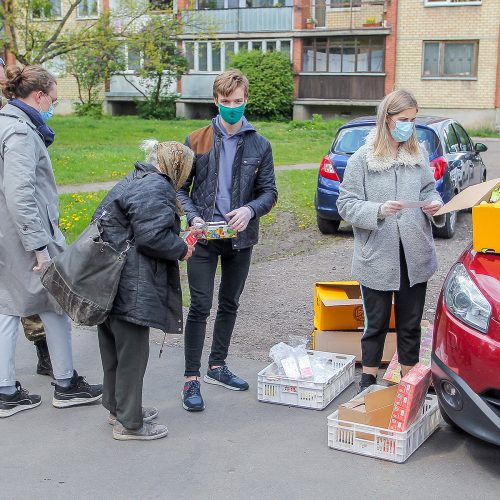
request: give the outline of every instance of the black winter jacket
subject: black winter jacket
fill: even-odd
[[[255,214],[244,231],[231,241],[234,249],[243,249],[253,246],[258,242],[259,228],[259,219],[270,211],[277,202],[278,193],[276,187],[271,145],[269,141],[252,129],[243,133],[239,141],[233,166],[231,210],[245,206],[251,207]],[[218,183],[220,145],[223,138],[215,122],[190,134],[184,143],[195,152],[195,159],[191,173],[185,184],[177,194],[180,199],[188,221],[191,222],[193,218],[200,217],[207,222],[212,220],[214,212]]]
[[[128,252],[111,314],[131,323],[158,328],[169,333],[182,333],[182,297],[178,261],[187,253],[187,245],[179,235],[180,219],[176,211],[176,196],[174,188],[169,178],[161,173],[152,165],[136,163],[134,171],[112,188],[95,212],[93,218],[99,218],[103,229],[103,240],[109,242],[117,251],[126,248],[127,240],[134,240],[133,245]]]

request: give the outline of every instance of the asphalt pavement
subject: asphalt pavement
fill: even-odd
[[[191,414],[182,409],[180,398],[183,368],[183,354],[180,348],[168,348],[159,360],[159,346],[151,343],[151,354],[144,387],[144,404],[157,406],[160,412],[158,422],[168,424],[169,436],[162,440],[146,442],[116,441],[112,439],[112,428],[106,421],[106,411],[99,404],[88,407],[56,409],[51,406],[52,389],[48,378],[33,374],[37,356],[33,347],[21,334],[18,344],[17,361],[18,378],[30,391],[42,394],[42,406],[0,421],[1,478],[0,499],[191,499],[263,499],[384,498],[497,499],[500,488],[500,449],[453,430],[445,424],[402,465],[329,449],[327,445],[327,416],[335,410],[338,404],[351,398],[356,390],[353,384],[322,412],[257,402],[256,394],[257,374],[266,364],[246,359],[229,358],[229,366],[251,383],[250,391],[240,393],[201,383],[207,410],[197,414]],[[74,328],[75,367],[92,382],[98,382],[102,376],[95,329]]]

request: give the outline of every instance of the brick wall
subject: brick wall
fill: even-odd
[[[369,18],[374,18],[376,23],[384,21],[384,5],[376,5],[368,4],[365,0],[359,8],[353,8],[352,15],[352,28],[361,28],[364,23],[366,23]],[[332,10],[327,10],[326,17],[326,27],[333,29],[348,29],[351,25],[351,13],[349,8],[344,9]]]
[[[499,33],[500,15],[499,0],[483,0],[481,6],[424,7],[424,0],[398,0],[397,56],[396,54],[396,88],[406,88],[414,92],[421,107],[432,108],[491,109],[495,107],[496,78],[499,43]],[[425,80],[421,79],[423,51],[423,40],[479,40],[477,80]]]

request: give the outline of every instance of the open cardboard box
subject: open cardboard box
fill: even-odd
[[[361,362],[361,338],[363,331],[328,331],[314,330],[312,333],[312,348],[319,351],[354,355],[357,362]],[[389,331],[387,334],[382,359],[382,363],[387,364],[392,360],[397,348],[396,331]]]
[[[332,330],[355,330],[364,328],[364,313],[360,287],[359,283],[355,281],[341,281],[337,282],[319,282],[315,284],[314,299],[314,329],[325,331]],[[393,304],[390,323],[390,328],[394,328],[395,324],[394,305]]]
[[[472,217],[473,249],[478,252],[500,253],[500,232],[498,229],[500,226],[500,206],[492,204],[486,204],[480,205],[482,201],[489,201],[492,191],[500,186],[500,177],[489,181],[471,186],[467,188],[455,196],[438,211],[435,216],[443,215],[449,212],[472,208]]]

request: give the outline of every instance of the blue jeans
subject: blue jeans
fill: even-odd
[[[207,320],[212,306],[215,276],[219,259],[221,266],[221,279],[218,297],[218,307],[214,327],[213,338],[209,360],[209,365],[224,365],[227,355],[236,319],[240,296],[244,288],[250,265],[252,248],[233,250],[231,239],[209,241],[206,245],[199,243],[192,257],[188,260],[187,265],[191,302],[185,328],[185,376],[200,376],[201,359],[205,337]]]

